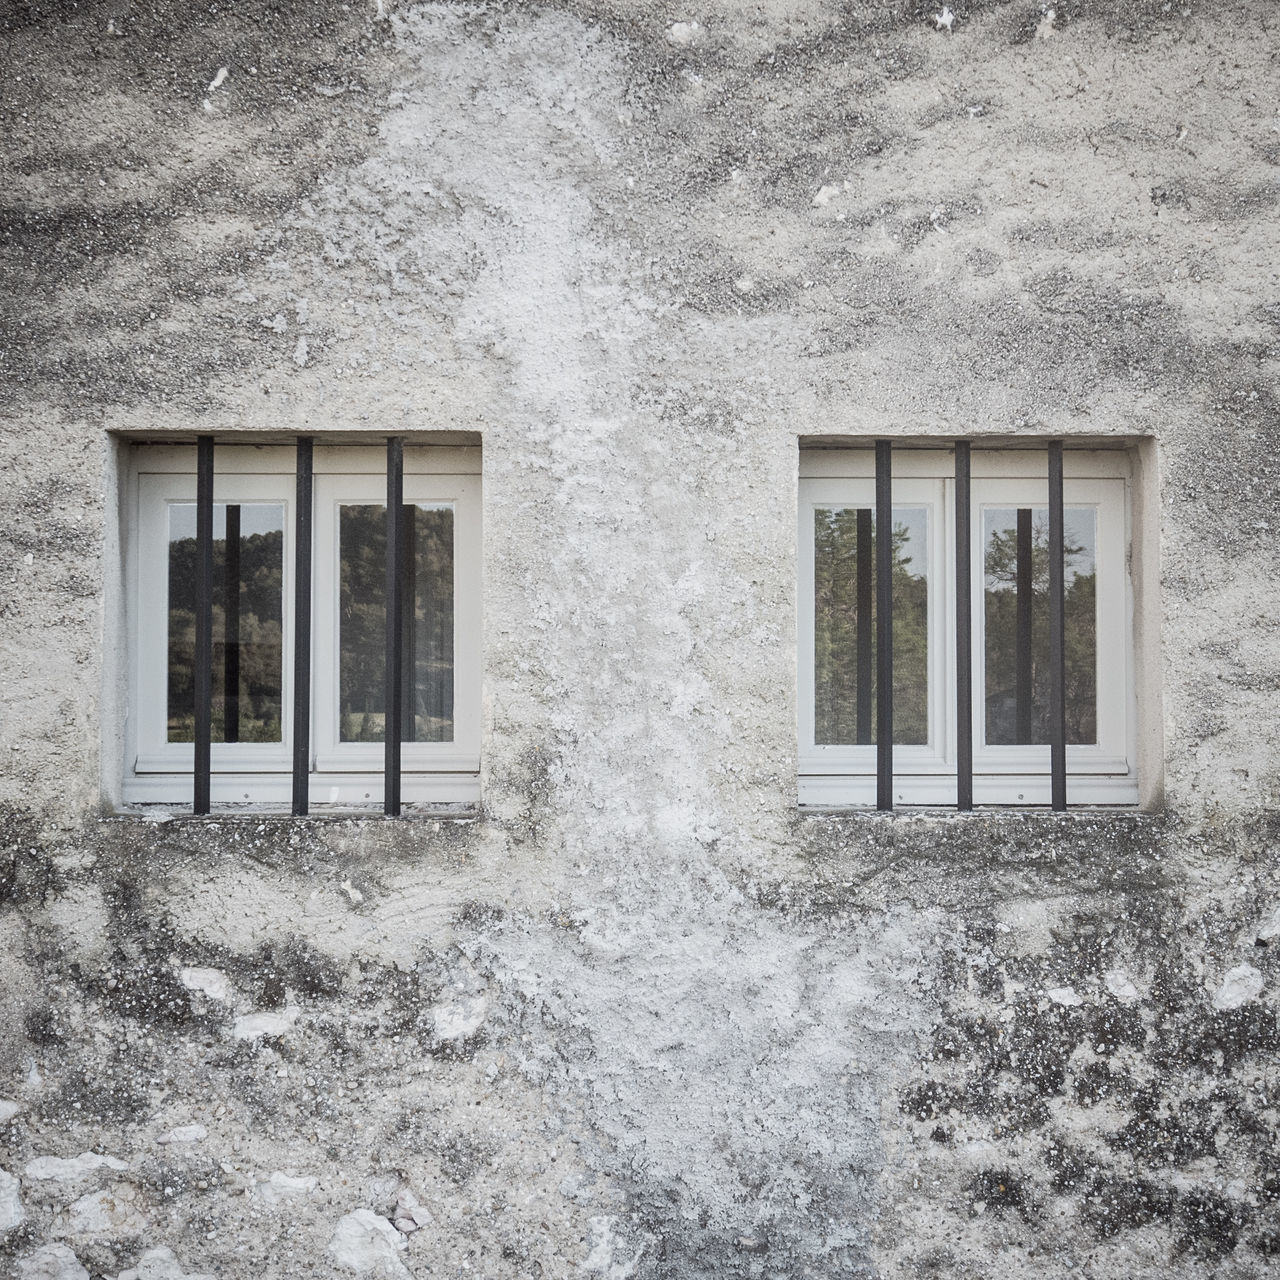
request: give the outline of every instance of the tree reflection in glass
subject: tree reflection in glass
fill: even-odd
[[[453,592],[454,525],[452,508],[405,504],[403,511],[405,526],[404,628],[401,637],[404,742],[444,742],[453,741]],[[383,742],[385,724],[386,510],[383,505],[343,505],[340,509],[339,547],[340,567],[340,686],[339,729],[342,742]]]
[[[876,742],[874,704],[877,684],[875,649],[875,515],[871,508],[838,507],[815,510],[815,743],[839,745]],[[894,742],[903,746],[928,743],[928,509],[895,506],[892,539],[893,684]]]
[[[211,741],[216,742],[282,742],[283,505],[262,503],[228,504],[214,504]],[[168,742],[194,742],[194,661],[195,647],[196,507],[194,503],[169,504],[167,738]]]
[[[1048,742],[1049,701],[1048,510],[1041,508],[986,508],[983,515],[986,703],[985,712],[986,742],[990,745],[1043,744]],[[1071,744],[1096,743],[1096,511],[1092,508],[1069,508],[1064,511],[1065,594],[1066,741]]]

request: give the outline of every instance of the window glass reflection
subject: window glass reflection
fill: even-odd
[[[1045,744],[1049,739],[1049,704],[1048,511],[1046,507],[1022,508],[985,508],[983,517],[986,705],[984,738],[989,745]],[[1096,743],[1096,509],[1075,507],[1064,510],[1065,598],[1066,740],[1072,745]]]
[[[875,515],[872,508],[838,507],[815,510],[815,743],[837,745],[875,743],[876,652],[875,627]],[[928,510],[923,507],[894,507],[892,532],[893,694],[895,744],[916,745],[928,742]]]
[[[211,741],[216,742],[282,742],[283,505],[258,503],[230,504],[214,504]],[[196,507],[194,503],[169,504],[167,741],[194,742],[195,696],[194,661],[195,649]]]
[[[404,506],[405,535],[404,628],[401,638],[404,742],[444,742],[453,741],[453,594],[454,524],[452,508],[417,504]],[[342,742],[383,742],[385,727],[386,527],[385,505],[341,505],[339,522],[340,648],[339,736]]]

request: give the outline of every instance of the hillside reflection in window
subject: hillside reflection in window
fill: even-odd
[[[875,514],[871,508],[841,507],[815,510],[814,580],[815,584],[815,743],[832,745],[872,744],[876,741]],[[928,742],[928,511],[924,508],[895,507],[892,538],[893,686],[894,743],[906,746]]]
[[[282,741],[283,506],[279,504],[219,504],[214,505],[211,741],[221,743]],[[167,741],[194,742],[194,687],[196,540],[196,507],[194,503],[169,504]]]
[[[404,742],[444,742],[453,741],[454,523],[452,507],[404,505],[405,534],[404,627],[401,638]],[[340,664],[339,735],[342,742],[383,742],[385,724],[386,522],[384,505],[343,505],[340,509],[339,543],[340,573]]]
[[[987,745],[1043,744],[1049,742],[1049,628],[1048,583],[1049,544],[1047,507],[1029,508],[986,508],[983,516],[986,702],[985,731]],[[1096,511],[1092,508],[1068,508],[1064,511],[1066,740],[1070,744],[1094,744],[1097,738],[1096,677]]]

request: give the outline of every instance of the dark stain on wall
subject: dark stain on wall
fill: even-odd
[[[7,193],[0,205],[0,344],[7,350],[7,387],[18,403],[38,398],[87,412],[106,404],[186,395],[191,409],[215,394],[210,384],[220,375],[272,363],[283,355],[253,318],[248,325],[228,302],[238,278],[262,265],[273,226],[328,170],[357,163],[373,143],[394,63],[387,23],[373,20],[371,7],[316,0],[286,4],[263,0],[221,7],[177,3],[29,3],[7,4],[0,25],[6,44],[7,73],[0,88],[0,109],[20,126],[10,133],[0,174]]]

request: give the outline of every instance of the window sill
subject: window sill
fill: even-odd
[[[976,804],[972,810],[959,811],[954,805],[897,803],[893,810],[878,810],[872,805],[853,803],[849,804],[801,804],[796,807],[801,820],[829,818],[833,819],[882,820],[943,819],[947,821],[968,821],[1013,818],[1018,819],[1049,819],[1055,822],[1070,821],[1079,818],[1123,818],[1127,817],[1150,818],[1159,816],[1157,812],[1139,808],[1136,804],[1092,805],[1072,805],[1067,811],[1054,811],[1048,805],[1004,804]]]
[[[801,773],[798,779],[797,798],[801,809],[820,808],[875,809],[877,788],[875,775]],[[986,774],[973,777],[973,801],[980,808],[1036,810],[1051,803],[1050,778],[1041,774]],[[1070,809],[1105,808],[1136,809],[1140,799],[1137,778],[1131,774],[1068,774],[1067,799]],[[894,777],[893,807],[954,811],[956,795],[955,774],[939,774],[931,776],[898,774]]]
[[[291,811],[292,799],[292,775],[283,773],[213,773],[210,782],[211,803],[216,810]],[[336,810],[381,811],[383,799],[383,774],[379,773],[311,773],[308,782],[309,808],[319,812]],[[406,772],[401,775],[402,802],[405,807],[415,809],[462,805],[477,809],[481,798],[478,772]],[[124,781],[120,807],[126,810],[150,808],[190,809],[192,795],[190,774],[134,774]]]
[[[451,803],[404,804],[400,815],[393,818],[384,814],[380,805],[314,805],[306,816],[293,815],[289,806],[249,803],[214,805],[208,815],[196,815],[172,805],[154,804],[123,805],[104,815],[104,822],[138,822],[149,825],[209,826],[228,821],[238,824],[269,822],[276,824],[333,824],[357,821],[363,822],[384,819],[389,822],[448,822],[460,825],[475,822],[484,816],[479,803]]]

